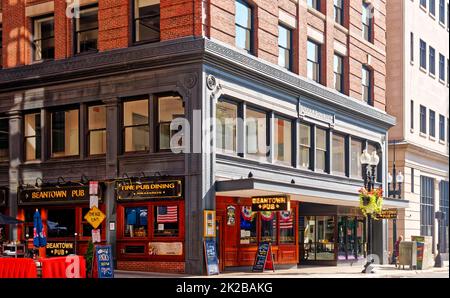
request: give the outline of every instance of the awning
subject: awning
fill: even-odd
[[[290,199],[295,201],[321,204],[345,206],[359,206],[359,197],[356,188],[355,192],[348,192],[332,190],[332,189],[308,187],[300,185],[282,183],[274,181],[270,181],[251,178],[251,179],[228,180],[215,182],[216,195],[221,196],[248,198],[255,196],[282,195],[289,195]],[[398,208],[402,209],[409,207],[409,201],[401,199],[384,198],[383,206],[387,208]]]

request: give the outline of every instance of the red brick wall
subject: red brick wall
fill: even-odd
[[[128,46],[130,41],[129,37],[130,27],[130,0],[104,0],[99,2],[99,10],[98,14],[99,24],[99,32],[98,45],[99,51],[104,51],[119,48],[124,48]]]
[[[134,261],[117,261],[117,270],[132,271],[150,272],[171,273],[176,273],[181,274],[185,273],[185,262],[156,262]]]

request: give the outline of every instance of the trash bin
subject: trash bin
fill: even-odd
[[[416,268],[417,266],[417,242],[410,241],[406,242],[400,242],[399,249],[399,266],[403,266],[403,270],[405,266],[409,266],[409,269],[412,270]]]

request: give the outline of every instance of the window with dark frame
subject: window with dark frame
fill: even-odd
[[[142,99],[123,101],[123,140],[124,144],[123,149],[124,153],[149,151],[149,140],[150,136],[149,123],[149,98],[144,98]]]
[[[124,222],[125,226],[124,227],[124,237],[131,238],[143,238],[148,237],[149,233],[148,230],[148,226],[149,210],[147,206],[142,206],[144,207],[138,206],[140,207],[125,207],[124,210],[125,219]]]
[[[0,116],[0,161],[4,161],[9,160],[9,119],[1,115]]]
[[[279,66],[291,71],[292,69],[292,59],[293,55],[292,48],[292,30],[280,24],[279,27],[279,37],[278,41],[279,55],[278,62]]]
[[[75,53],[78,54],[86,52],[97,51],[98,47],[98,9],[97,5],[93,6],[89,5],[90,6],[80,7],[79,18],[74,18],[75,30],[74,34],[75,42]]]
[[[363,145],[362,141],[355,139],[352,138],[351,142],[350,163],[351,161],[350,176],[353,178],[362,179],[363,175],[362,174],[362,166],[361,162],[360,157],[363,151]]]
[[[101,155],[106,154],[106,146],[107,142],[106,133],[106,105],[97,105],[93,106],[88,106],[88,142],[89,146],[88,155]]]
[[[172,139],[176,133],[177,134],[183,128],[179,126],[176,128],[172,127],[177,124],[172,122],[177,119],[184,119],[185,112],[183,99],[179,96],[159,96],[158,99],[158,121],[157,125],[158,137],[158,146],[159,150],[166,150],[177,149],[174,147],[180,148],[183,146],[181,137],[177,140],[173,140]]]
[[[411,168],[411,193],[415,193],[415,169],[413,168]]]
[[[372,72],[367,66],[363,66],[362,69],[362,97],[363,101],[370,105],[373,105],[373,95],[372,76]]]
[[[327,136],[328,135],[326,130],[316,127],[316,143],[315,141],[316,146],[315,159],[316,157],[315,163],[315,169],[321,172],[326,172],[327,170],[328,139]]]
[[[429,70],[430,74],[435,75],[436,57],[435,50],[434,48],[430,46],[429,49]]]
[[[41,113],[33,113],[31,114],[26,114],[24,117],[24,132],[25,160],[30,161],[39,160],[41,157]]]
[[[346,174],[346,166],[347,168],[346,159],[346,141],[345,136],[342,136],[335,133],[333,133],[332,140],[332,173],[335,175],[345,176]]]
[[[54,27],[54,16],[47,16],[45,17],[35,18],[33,21],[33,57],[34,61],[54,59],[55,53]]]
[[[282,117],[276,116],[275,119],[275,123],[273,140],[274,144],[274,163],[281,164],[287,166],[292,166],[292,121],[288,119]]]
[[[160,0],[134,0],[134,42],[156,42],[160,41]]]
[[[427,57],[426,59],[427,51],[427,43],[422,40],[420,40],[420,66],[421,68],[426,69],[427,67]]]
[[[51,157],[54,158],[62,157],[79,156],[79,109],[71,109],[69,110],[63,110],[51,112]]]
[[[321,0],[307,0],[307,3],[308,7],[312,8],[318,11],[322,10],[321,9],[321,5],[320,5]]]
[[[435,16],[436,12],[436,5],[435,0],[429,0],[430,2],[429,7],[429,11],[431,15]]]
[[[154,220],[154,224],[153,237],[179,237],[179,231],[180,223],[179,210],[178,205],[169,205],[159,204],[153,208],[154,214],[153,218]]]
[[[412,129],[413,130],[415,125],[414,124],[415,120],[414,122],[415,116],[414,106],[414,102],[412,99],[410,102],[410,129]]]
[[[258,110],[253,108],[247,107],[245,116],[246,136],[246,156],[249,158],[258,160],[263,161],[268,161],[268,156],[270,152],[268,141],[268,116],[266,112]]]
[[[373,8],[372,4],[364,1],[362,1],[362,34],[365,40],[369,42],[373,42],[373,11],[372,13]]]
[[[344,83],[343,77],[344,73],[344,58],[341,56],[335,53],[334,58],[334,88],[338,91],[342,93],[344,92],[344,87],[343,89]]]
[[[300,167],[304,168],[309,169],[311,165],[310,161],[311,155],[311,126],[307,124],[303,123],[301,123],[299,127],[299,135],[298,137],[299,143],[298,162]]]
[[[424,8],[428,7],[427,6],[427,0],[420,0],[420,5]]]
[[[334,18],[335,22],[341,25],[345,24],[344,23],[344,0],[334,0]]]
[[[421,105],[420,108],[420,132],[426,134],[427,132],[427,111],[426,107],[425,107]]]
[[[445,129],[445,116],[441,115],[439,115],[439,138],[441,141],[445,141],[445,134],[446,136]]]
[[[65,209],[57,208],[52,208],[47,210],[47,218],[46,222],[47,228],[47,234],[48,238],[70,238],[74,237],[74,234],[76,230],[75,224],[76,222],[76,210],[73,208],[63,208]]]
[[[237,152],[237,133],[238,105],[232,101],[219,100],[216,105],[216,151],[220,153],[230,154],[235,155]]]
[[[429,118],[429,134],[431,137],[435,137],[436,135],[436,116],[435,111],[431,110],[428,112],[430,113]]]
[[[414,62],[414,34],[412,31],[410,34],[410,61],[413,62]]]
[[[249,54],[253,52],[253,12],[251,6],[243,0],[235,0],[236,13],[235,17],[236,37],[236,45],[238,48],[246,50]]]
[[[443,24],[445,24],[445,13],[446,15],[445,8],[445,0],[439,0],[439,21]]]
[[[444,55],[440,54],[439,55],[439,79],[444,82],[445,82],[445,72],[446,74],[445,65],[445,59]]]
[[[313,41],[308,39],[307,44],[307,78],[313,80],[319,83],[321,82],[321,46]]]
[[[420,222],[421,236],[434,236],[434,221],[435,189],[435,180],[432,178],[424,176],[421,176],[421,182],[420,205],[420,217],[421,215]]]

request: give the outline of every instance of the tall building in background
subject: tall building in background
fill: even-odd
[[[387,8],[387,112],[397,117],[397,125],[389,131],[389,168],[392,172],[394,160],[397,172],[404,173],[403,193],[405,198],[410,201],[410,206],[400,213],[400,219],[398,225],[398,233],[405,236],[408,241],[413,236],[433,236],[434,252],[439,240],[438,222],[435,218],[435,212],[440,210],[446,212],[444,240],[448,246],[449,176],[449,13],[449,3],[445,0],[416,0],[414,1],[387,1]]]

